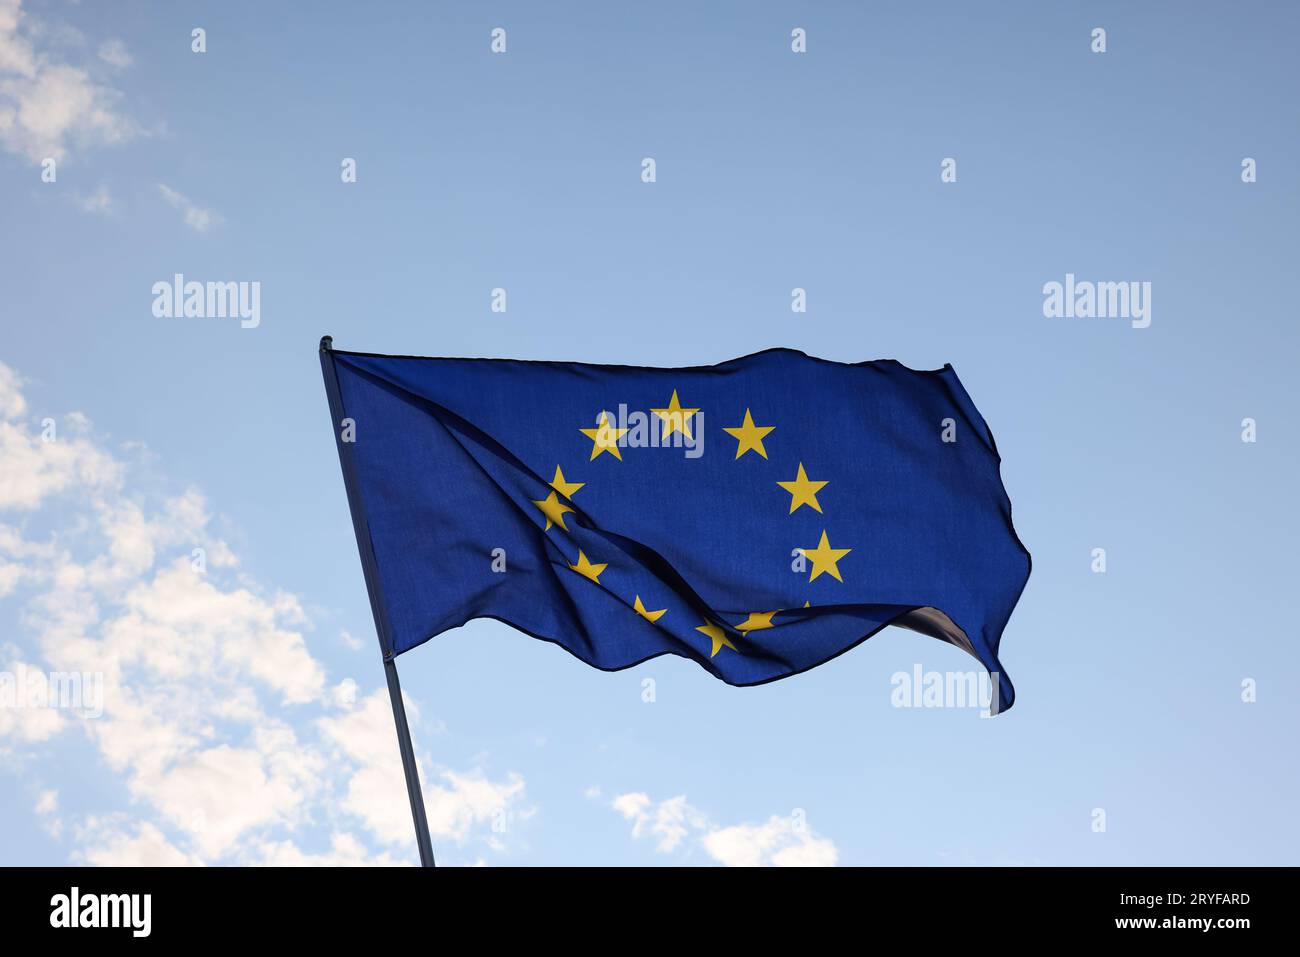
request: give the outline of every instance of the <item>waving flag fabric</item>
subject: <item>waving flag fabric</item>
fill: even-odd
[[[713,366],[672,369],[556,362],[386,356],[332,350],[325,339],[321,356],[348,494],[383,652],[391,658],[473,618],[494,617],[604,670],[622,669],[665,653],[689,658],[731,685],[752,685],[796,674],[841,654],[892,623],[960,645],[994,675],[1001,711],[1015,695],[998,659],[999,639],[1029,575],[1029,556],[1014,532],[993,437],[951,367],[920,373],[891,360],[842,365],[780,348]]]

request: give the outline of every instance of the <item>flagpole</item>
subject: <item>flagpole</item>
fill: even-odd
[[[396,726],[399,746],[421,864],[425,867],[435,866],[433,850],[411,737],[395,662],[395,654],[380,589],[374,556],[362,501],[356,491],[351,442],[345,442],[342,434],[344,414],[332,347],[332,336],[322,336],[319,348],[322,371],[330,409],[332,423],[364,576],[383,658],[385,674]]]
[[[418,773],[395,661],[390,657],[384,659],[384,667],[398,735],[399,745],[422,867],[434,867],[435,862]]]

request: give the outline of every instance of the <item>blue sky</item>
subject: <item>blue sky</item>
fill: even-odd
[[[779,345],[842,361],[893,357],[917,369],[953,364],[996,436],[1019,535],[1034,556],[1034,573],[1001,645],[1018,704],[993,721],[968,708],[906,709],[890,705],[895,672],[970,670],[974,664],[953,647],[892,628],[827,666],[771,686],[733,690],[678,658],[607,675],[494,622],[476,621],[401,658],[440,860],[456,864],[1282,864],[1297,858],[1295,643],[1296,305],[1296,6],[1284,3],[737,4],[389,4],[367,7],[0,2],[0,316],[0,674],[87,670],[104,676],[103,714],[0,707],[0,863],[413,861],[414,851],[379,661],[321,386],[315,343],[326,332],[345,350],[681,365],[714,362]],[[155,318],[151,286],[173,277],[261,283],[260,321]],[[1096,282],[1151,282],[1151,321],[1045,318],[1043,285],[1070,275]],[[808,312],[791,313],[793,288],[807,289]],[[495,287],[508,292],[506,313],[488,308]],[[340,181],[345,157],[357,160],[357,183]],[[807,53],[790,50],[795,27],[807,30]],[[940,182],[943,159],[956,159],[957,181]]]

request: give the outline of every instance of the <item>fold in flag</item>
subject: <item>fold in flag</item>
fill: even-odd
[[[332,350],[326,338],[320,355],[352,514],[383,653],[389,659],[476,617],[496,618],[606,671],[626,668],[665,653],[689,658],[731,685],[753,685],[800,673],[841,654],[892,623],[941,638],[972,654],[993,676],[994,711],[1010,708],[1015,694],[997,659],[1000,637],[1029,575],[1030,559],[1014,530],[994,438],[951,367],[920,373],[891,360],[844,365],[781,348],[707,367],[657,368],[558,362],[384,356]]]

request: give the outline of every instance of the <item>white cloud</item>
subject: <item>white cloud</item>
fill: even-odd
[[[342,709],[351,709],[356,705],[358,689],[357,683],[352,678],[346,678],[330,689],[330,698],[335,707]]]
[[[48,562],[55,551],[50,543],[31,542],[25,539],[19,529],[8,524],[0,523],[0,597],[4,597],[22,582],[29,581],[33,578],[33,570],[29,564],[38,559]]]
[[[137,867],[163,867],[196,866],[204,862],[174,846],[157,827],[147,822],[133,824],[120,818],[108,819],[90,818],[77,834],[81,849],[73,856],[78,862],[96,866]]]
[[[19,625],[13,650],[0,649],[9,673],[37,692],[51,671],[93,675],[102,691],[98,713],[0,703],[0,749],[30,760],[71,732],[83,734],[98,750],[106,786],[78,778],[80,802],[125,788],[132,813],[111,808],[64,820],[77,839],[77,860],[97,864],[288,863],[394,863],[413,852],[413,837],[391,711],[383,688],[359,699],[355,681],[346,678],[330,687],[324,667],[307,646],[308,619],[297,596],[262,588],[238,570],[234,554],[213,532],[207,503],[196,489],[160,496],[134,490],[133,466],[104,449],[85,416],[67,415],[53,442],[24,420],[28,407],[18,376],[0,363],[0,588]],[[477,839],[494,849],[505,848],[495,825],[521,813],[524,780],[443,768],[433,773],[425,797],[434,834],[459,842]],[[328,852],[303,851],[302,832],[325,825],[332,840]],[[361,827],[355,835],[335,826],[339,816],[353,816]],[[190,555],[197,545],[207,551],[207,566],[197,568]],[[26,537],[31,527],[42,529],[40,539]]]
[[[399,753],[395,744],[394,719],[386,691],[379,688],[341,717],[320,719],[321,730],[356,767],[349,780],[343,806],[357,816],[371,833],[386,843],[403,843],[412,840],[412,824]],[[466,773],[441,769],[437,783],[430,783],[421,767],[421,781],[430,831],[434,837],[464,842],[474,828],[497,825],[514,815],[527,816],[519,807],[524,791],[524,781],[517,773],[495,782],[476,769]],[[418,708],[404,695],[409,720],[418,722]],[[401,782],[401,788],[394,788],[394,781]]]
[[[58,839],[62,833],[62,821],[58,816],[58,792],[55,788],[41,791],[38,795],[34,810],[40,821],[42,827],[51,837]]]
[[[26,429],[14,421],[26,404],[21,395],[4,399],[4,375],[10,371],[6,368],[0,374],[0,404],[8,403],[10,408],[20,410],[7,421],[0,421],[0,509],[34,510],[48,498],[75,486],[98,492],[114,485],[120,480],[121,469],[111,456],[81,438],[72,435],[46,442],[38,431]]]
[[[132,65],[134,61],[123,42],[119,39],[108,39],[99,46],[98,57],[109,65],[118,69],[124,69]]]
[[[24,415],[26,411],[26,403],[21,391],[21,381],[12,369],[0,363],[0,420],[9,420],[18,418]]]
[[[269,741],[260,733],[253,747],[233,747],[225,743],[196,753],[154,777],[136,779],[133,790],[149,798],[174,825],[188,834],[202,855],[213,859],[231,850],[241,836],[253,829],[276,823],[294,824],[306,799],[315,791],[324,762],[308,749],[298,749],[293,733],[283,729],[269,736],[279,740]]]
[[[423,785],[431,834],[448,837],[460,842],[465,841],[471,829],[476,826],[507,827],[511,819],[524,819],[532,813],[527,809],[516,810],[516,802],[523,798],[524,782],[520,775],[512,772],[502,781],[492,781],[479,770],[462,773],[447,769],[440,772],[443,784]],[[500,839],[490,839],[489,843],[497,850],[504,849]]]
[[[786,817],[774,815],[762,824],[716,825],[701,811],[690,805],[684,795],[656,802],[643,792],[631,792],[615,797],[610,805],[632,824],[632,838],[653,837],[659,853],[672,853],[685,845],[700,848],[715,861],[726,866],[835,866],[839,855],[833,842],[811,832],[801,811]]]
[[[331,834],[330,851],[318,854],[304,852],[291,842],[269,842],[257,848],[257,863],[276,867],[298,866],[341,867],[374,866],[386,867],[397,866],[409,866],[411,862],[394,858],[386,852],[378,854],[371,853],[354,835],[343,833]]]
[[[12,744],[22,744],[45,741],[63,730],[66,718],[63,711],[49,706],[49,677],[45,672],[19,660],[12,660],[0,672],[0,753],[6,746],[6,740]]]
[[[649,832],[656,840],[656,849],[662,853],[672,852],[687,836],[691,831],[707,827],[707,818],[688,804],[684,795],[665,800],[656,804],[645,793],[630,793],[616,797],[611,805],[633,824],[632,837],[639,838]]]
[[[709,855],[726,866],[817,866],[828,867],[837,865],[838,853],[832,841],[815,836],[795,818],[773,815],[766,823],[759,825],[740,824],[711,830],[702,837],[704,848]]]
[[[324,689],[324,671],[307,649],[302,634],[291,626],[300,619],[300,610],[292,596],[277,595],[269,599],[243,587],[221,588],[193,570],[189,558],[180,558],[154,572],[153,577],[131,588],[122,598],[122,614],[105,622],[102,663],[118,669],[136,664],[160,678],[175,679],[200,674],[231,681],[250,679],[277,693],[285,704],[302,704],[319,699]],[[151,551],[149,542],[130,542],[129,547]],[[138,558],[125,550],[123,561]]]
[[[29,76],[36,72],[36,57],[29,40],[19,36],[20,21],[23,16],[21,9],[21,0],[0,0],[0,72],[11,72]]]
[[[76,192],[72,193],[71,200],[75,206],[83,212],[90,214],[107,215],[113,212],[115,208],[113,197],[106,186],[100,185],[95,191],[89,194],[84,194]]]
[[[223,222],[223,218],[213,210],[197,206],[187,196],[161,182],[158,187],[161,194],[169,205],[181,212],[184,223],[192,229],[198,232],[205,232],[213,226]]]
[[[22,10],[21,0],[0,0],[0,147],[37,164],[48,157],[63,161],[72,145],[110,145],[126,141],[140,134],[138,124],[118,110],[121,92],[95,79],[88,69],[63,62],[53,51],[37,49],[37,41],[51,34]],[[126,56],[126,49],[109,46],[109,55]]]

